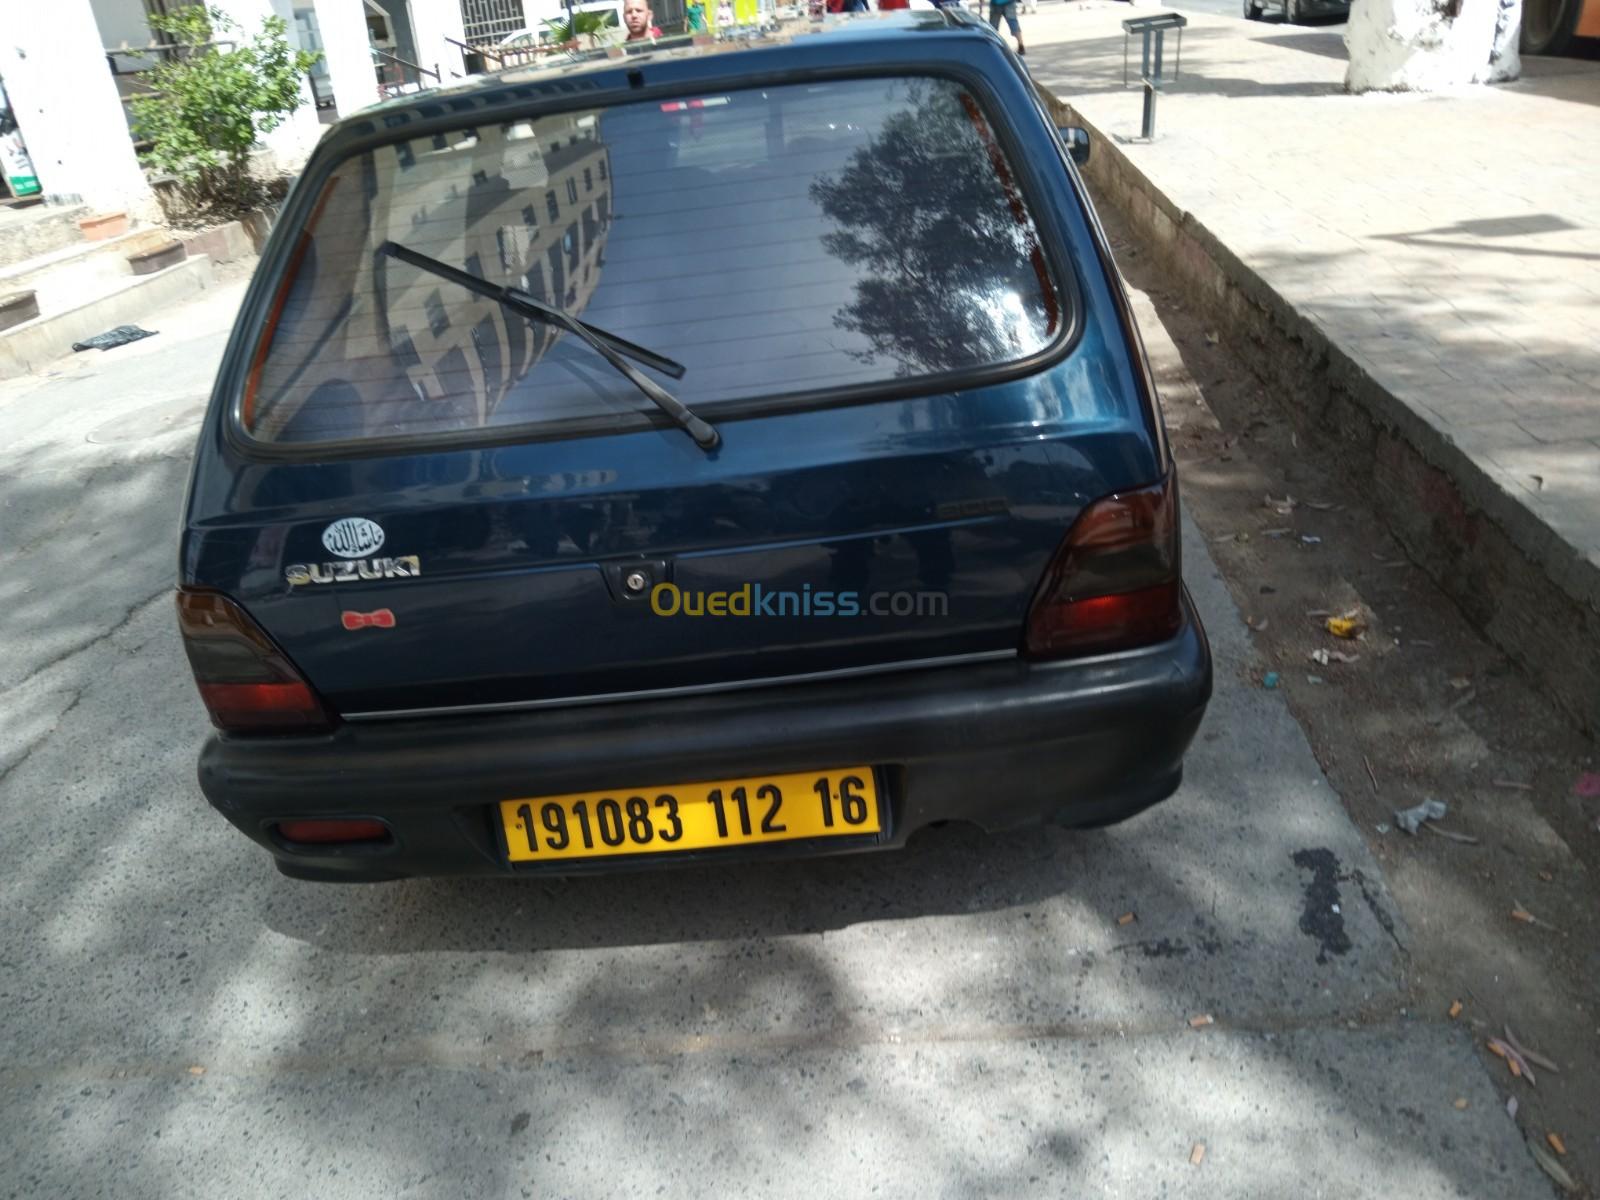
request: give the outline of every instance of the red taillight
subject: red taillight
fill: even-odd
[[[333,721],[310,686],[278,647],[234,602],[217,593],[180,590],[177,597],[180,631],[201,696],[216,727],[231,732],[307,732],[330,729]]]
[[[388,828],[381,821],[373,819],[303,819],[277,822],[276,831],[286,841],[314,844],[386,842],[390,839]]]
[[[1162,641],[1176,634],[1181,624],[1179,532],[1175,477],[1170,476],[1155,486],[1102,498],[1083,510],[1051,560],[1029,610],[1024,646],[1027,657],[1041,659],[1114,651]]]

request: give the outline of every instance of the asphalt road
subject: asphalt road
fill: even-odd
[[[1217,693],[1177,798],[1112,831],[985,837],[949,829],[890,856],[542,884],[426,881],[353,888],[290,882],[207,808],[194,783],[193,758],[206,727],[173,626],[174,535],[190,444],[238,289],[150,323],[161,337],[67,363],[58,378],[0,384],[0,883],[0,1196],[849,1196],[1548,1196],[1460,1027],[1403,1011],[1405,930],[1373,862],[1279,695],[1248,683],[1244,629],[1199,538],[1189,533],[1185,568],[1217,653]],[[1171,348],[1147,327],[1157,359]]]

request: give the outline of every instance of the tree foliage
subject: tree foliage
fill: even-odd
[[[1052,296],[1043,292],[1032,225],[1016,209],[978,131],[982,118],[969,98],[951,86],[929,88],[919,81],[905,84],[904,108],[885,119],[880,133],[858,151],[835,177],[821,177],[810,186],[810,197],[836,226],[821,239],[828,253],[863,270],[852,302],[834,317],[836,327],[863,335],[873,348],[860,356],[892,358],[900,375],[1003,360],[1036,349],[1055,328]]]
[[[270,16],[248,41],[238,35],[243,32],[223,11],[194,5],[148,16],[151,28],[177,42],[171,56],[146,76],[155,93],[132,101],[135,132],[151,141],[150,164],[179,178],[202,208],[248,209],[256,198],[256,187],[250,175],[249,156],[259,137],[280,125],[301,103],[301,79],[321,55],[292,49],[284,20]]]
[[[602,39],[615,27],[607,20],[609,13],[597,11],[574,11],[570,21],[564,18],[548,20],[544,23],[550,31],[552,43],[563,45],[586,37],[592,45],[599,45]]]

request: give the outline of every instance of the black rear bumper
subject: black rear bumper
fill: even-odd
[[[1050,819],[1074,826],[1114,823],[1172,794],[1181,779],[1182,757],[1200,722],[1212,687],[1209,646],[1185,596],[1186,623],[1178,636],[1155,647],[1078,661],[1034,665],[1016,658],[790,686],[515,713],[349,723],[325,736],[247,739],[212,736],[200,754],[199,783],[211,803],[239,828],[273,852],[285,873],[309,879],[368,880],[420,875],[521,875],[551,868],[510,867],[499,844],[494,805],[507,798],[641,787],[870,763],[878,767],[889,820],[884,836],[863,840],[803,842],[556,865],[560,874],[721,859],[834,853],[901,845],[916,829],[933,822],[961,819],[993,831]],[[281,819],[336,816],[382,818],[394,832],[393,845],[324,850],[283,844],[271,829]]]

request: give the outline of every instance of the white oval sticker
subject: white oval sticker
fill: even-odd
[[[384,544],[385,536],[382,527],[370,520],[360,517],[350,517],[337,520],[325,528],[322,534],[322,542],[328,551],[345,558],[356,558],[365,557],[377,551]]]

